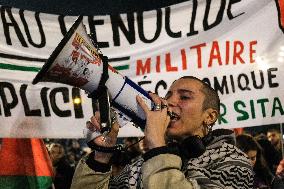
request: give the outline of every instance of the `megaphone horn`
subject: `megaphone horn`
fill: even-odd
[[[64,37],[55,49],[34,79],[32,83],[35,84],[39,82],[53,82],[62,83],[81,88],[90,94],[94,95],[98,92],[98,88],[107,69],[109,78],[103,79],[111,98],[111,105],[127,117],[135,124],[144,129],[145,123],[145,115],[143,111],[136,101],[136,97],[137,95],[141,96],[149,107],[153,107],[153,103],[148,93],[135,83],[128,78],[122,75],[112,67],[103,61],[104,57],[99,53],[92,40],[90,39],[82,22],[83,18],[81,15],[78,18]]]

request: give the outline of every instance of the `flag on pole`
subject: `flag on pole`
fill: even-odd
[[[3,189],[48,189],[52,187],[52,177],[53,175],[51,162],[46,148],[44,143],[42,139],[16,139],[6,138],[2,139],[2,143],[0,149],[0,188]]]

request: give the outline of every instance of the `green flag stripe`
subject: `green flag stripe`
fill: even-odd
[[[0,188],[3,189],[20,189],[18,188],[25,189],[47,189],[51,187],[52,183],[52,179],[51,177],[43,176],[0,176]]]
[[[122,66],[119,66],[113,67],[117,70],[125,70],[129,69],[129,65],[120,65]]]
[[[9,64],[0,63],[0,69],[14,70],[21,71],[36,72],[40,72],[38,71],[42,68],[36,67],[21,66],[17,65]],[[129,65],[123,65],[114,67],[116,70],[125,70],[129,69]]]
[[[37,72],[42,68],[34,67],[20,66],[18,65],[8,64],[0,63],[0,69],[14,70],[23,71],[33,72]]]

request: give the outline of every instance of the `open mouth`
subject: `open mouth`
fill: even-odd
[[[176,121],[180,119],[180,116],[174,112],[168,112],[170,111],[167,112],[170,117],[171,121]]]

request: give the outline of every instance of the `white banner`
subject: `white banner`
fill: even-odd
[[[245,0],[235,1],[225,0],[211,1],[200,0],[190,1],[151,11],[130,13],[117,15],[91,16],[85,17],[83,21],[87,31],[98,44],[103,54],[109,57],[110,65],[117,69],[121,74],[127,76],[147,91],[153,91],[163,96],[173,81],[181,76],[192,75],[204,80],[217,90],[221,99],[221,115],[216,127],[229,128],[246,127],[284,122],[284,30],[283,1],[271,0]],[[83,136],[82,130],[93,111],[91,101],[83,91],[73,87],[61,84],[50,83],[30,84],[44,63],[76,19],[76,17],[54,15],[21,10],[13,8],[1,7],[0,52],[0,137],[39,137],[62,138],[75,138]],[[135,136],[144,134],[140,130],[130,126],[122,129],[119,136]],[[73,99],[81,97],[81,102],[75,104]]]

